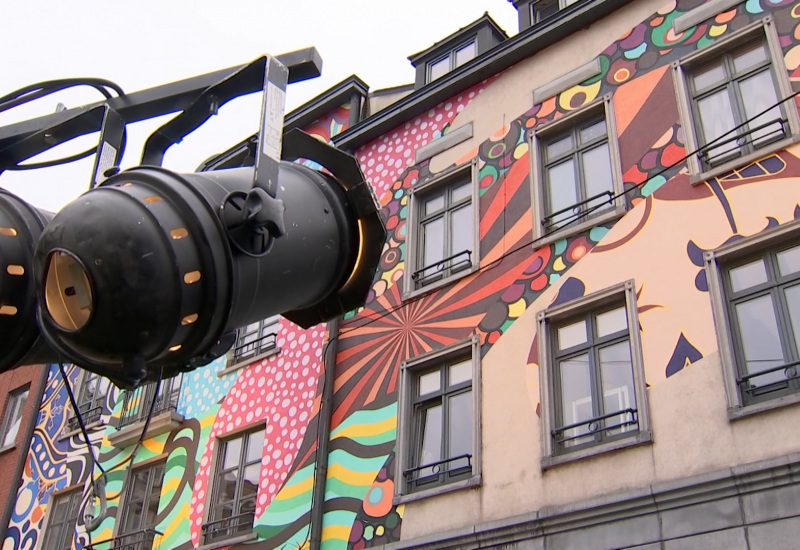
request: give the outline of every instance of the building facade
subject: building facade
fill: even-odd
[[[355,154],[375,191],[389,235],[366,306],[329,325],[303,330],[280,318],[242,328],[233,351],[205,368],[126,395],[73,368],[67,373],[89,428],[94,460],[76,431],[58,368],[51,369],[3,548],[406,548],[795,548],[800,530],[800,436],[795,428],[800,396],[800,153],[797,91],[800,87],[800,3],[776,0],[637,0],[517,1],[521,32],[509,38],[486,16],[410,58],[418,73],[414,85],[372,93],[354,77],[286,117],[288,126],[301,127]]]

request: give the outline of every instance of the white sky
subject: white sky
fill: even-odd
[[[360,0],[230,0],[225,2],[202,0],[27,0],[2,2],[0,41],[0,96],[36,82],[58,78],[93,77],[108,79],[130,92],[249,62],[265,53],[274,55],[314,45],[323,59],[322,77],[290,85],[287,90],[287,112],[353,74],[357,74],[373,90],[412,82],[415,75],[407,56],[422,50],[488,12],[510,36],[517,33],[517,12],[508,0],[409,0],[393,2]],[[192,171],[202,160],[225,149],[256,131],[259,107],[257,94],[232,102],[200,130],[169,150],[163,166],[180,171]],[[40,208],[55,210],[87,189],[91,168],[90,159],[58,168],[0,174],[0,185]],[[23,107],[0,113],[0,126],[54,111],[58,101],[71,108],[102,98],[86,88],[53,95]],[[136,166],[147,133],[169,118],[129,125],[129,139],[122,167]],[[91,147],[97,138],[93,135],[52,150],[36,160],[59,157]]]

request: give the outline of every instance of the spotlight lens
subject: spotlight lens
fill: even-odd
[[[48,257],[45,272],[45,286],[44,291],[47,311],[52,320],[57,326],[66,331],[75,331],[83,327],[88,321],[92,313],[93,298],[88,277],[84,269],[75,257],[64,251],[52,251]]]

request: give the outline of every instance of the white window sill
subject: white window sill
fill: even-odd
[[[448,277],[427,285],[421,287],[408,292],[403,295],[403,300],[408,300],[442,287],[446,286],[460,279],[476,272],[479,268],[479,262],[476,258],[475,262],[470,268],[462,270]],[[414,285],[413,281],[411,281],[410,285]]]
[[[482,477],[478,474],[466,479],[446,484],[436,486],[429,489],[422,490],[411,493],[393,496],[392,504],[396,505],[408,503],[456,491],[480,486]]]
[[[770,144],[758,149],[752,153],[732,160],[701,173],[690,176],[690,185],[697,185],[703,183],[710,178],[715,177],[750,164],[775,152],[786,148],[800,141],[800,134],[796,134],[784,139]]]
[[[265,359],[278,354],[282,351],[280,347],[275,347],[267,351],[229,366],[227,366],[216,373],[217,378],[221,378],[233,372],[235,372],[257,361]]]
[[[232,546],[236,544],[243,543],[256,539],[258,535],[254,532],[253,532],[233,537],[198,546],[195,550],[212,550],[214,549]]]
[[[604,224],[622,217],[626,212],[625,207],[618,207],[613,210],[597,215],[577,224],[572,225],[541,236],[536,239],[533,244],[534,249],[542,247],[584,231],[593,227]]]
[[[728,407],[728,417],[730,421],[748,417],[752,415],[782,407],[800,403],[800,392],[788,395],[785,395],[780,397],[759,402],[744,406]]]
[[[0,454],[2,454],[12,450],[16,448],[16,444],[12,444],[2,447],[0,447]]]
[[[575,451],[557,455],[545,456],[541,458],[541,469],[545,470],[552,467],[584,459],[601,454],[650,443],[652,442],[652,433],[649,431],[640,431],[632,436],[585,448]]]

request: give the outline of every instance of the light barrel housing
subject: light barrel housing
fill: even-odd
[[[35,253],[35,272],[39,286],[39,313],[42,332],[50,344],[72,363],[110,378],[121,387],[133,387],[156,376],[162,367],[166,376],[206,364],[227,351],[233,342],[236,328],[278,313],[306,328],[339,315],[362,304],[372,282],[385,234],[373,196],[364,197],[370,187],[361,180],[344,182],[331,175],[289,162],[280,162],[276,199],[284,203],[283,220],[286,233],[272,241],[267,254],[257,257],[242,252],[229,242],[231,228],[220,219],[220,210],[229,195],[252,192],[253,169],[241,168],[180,175],[161,168],[141,167],[117,174],[62,209],[43,231]]]
[[[7,191],[0,189],[0,351],[0,373],[21,364],[30,364],[56,361],[57,357],[54,351],[47,346],[40,336],[36,318],[36,296],[33,263],[35,245],[43,229],[53,214],[33,207]]]

